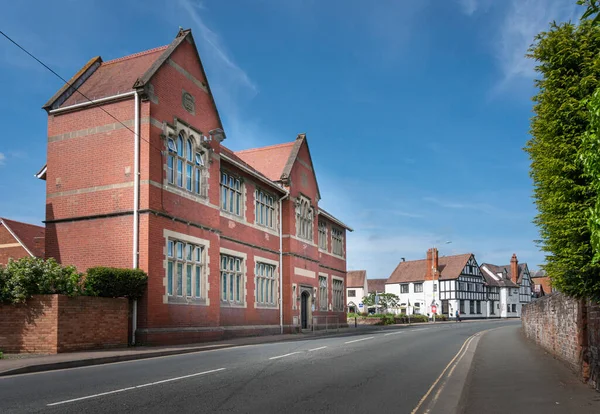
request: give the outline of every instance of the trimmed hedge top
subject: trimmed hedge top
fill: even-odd
[[[86,294],[93,296],[110,297],[127,297],[131,299],[138,299],[142,297],[146,287],[148,278],[145,272],[140,269],[131,269],[104,267],[95,267],[87,270],[87,274],[85,284]]]
[[[0,265],[0,303],[22,303],[33,295],[42,294],[61,294],[71,296],[77,296],[81,295],[107,297],[126,297],[132,299],[138,299],[144,294],[148,278],[145,272],[139,269],[128,269],[101,267],[88,268],[87,275],[79,274],[74,266],[62,266],[53,259],[43,260],[45,259],[27,257],[17,260],[10,260],[6,266]]]

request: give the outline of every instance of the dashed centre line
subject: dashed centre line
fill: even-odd
[[[393,335],[395,335],[405,333],[404,331],[398,331],[400,332],[395,332],[385,333],[384,336]]]
[[[225,370],[227,368],[221,368],[212,370],[173,378],[148,383],[136,386],[128,387],[111,391],[95,394],[78,398],[47,404],[47,406],[53,406],[95,398],[99,397],[118,393],[137,389],[146,387],[165,383],[188,378],[199,376],[217,372]]]
[[[324,346],[316,348],[312,349],[309,349],[308,352],[310,352],[320,350],[326,348],[327,348],[327,346]]]
[[[345,342],[345,344],[347,344],[363,341],[372,339],[375,337],[366,337],[368,338],[363,338],[355,340]]]
[[[286,354],[269,358],[271,360],[279,359],[282,358],[296,354],[301,353],[299,352],[292,352],[287,354]]]

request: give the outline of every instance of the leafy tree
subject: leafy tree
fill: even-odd
[[[581,20],[587,20],[589,17],[593,24],[597,24],[600,23],[600,0],[577,0],[577,4],[585,6],[586,10],[582,16],[581,15]]]
[[[549,30],[538,35],[527,56],[537,61],[536,69],[540,76],[535,85],[540,89],[534,99],[534,116],[531,121],[531,137],[525,148],[531,159],[531,175],[534,185],[534,199],[539,212],[534,221],[540,229],[540,246],[547,253],[544,267],[556,288],[571,296],[600,298],[600,264],[594,262],[589,219],[599,193],[594,183],[594,178],[586,168],[582,156],[590,147],[586,142],[586,131],[590,125],[590,114],[587,108],[589,99],[599,85],[600,69],[597,58],[600,47],[600,29],[591,20],[584,20],[577,26],[570,23],[559,24],[552,23]]]
[[[400,299],[397,295],[389,293],[378,293],[379,299],[378,305],[380,305],[384,310],[393,309],[397,307]],[[375,299],[375,293],[371,293],[362,299],[363,303],[368,307],[376,306]]]

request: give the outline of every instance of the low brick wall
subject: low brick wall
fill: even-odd
[[[126,346],[128,341],[128,299],[119,299],[88,297],[76,297],[72,298],[62,295],[36,295],[23,304],[15,305],[0,305],[0,349],[7,353],[55,353]]]
[[[587,301],[574,299],[559,293],[557,293],[536,300],[525,306],[521,317],[524,334],[549,352],[568,364],[582,379],[600,390],[600,305]]]

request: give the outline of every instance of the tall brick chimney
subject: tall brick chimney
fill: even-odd
[[[426,261],[426,271],[425,280],[433,280],[432,265],[432,250],[431,248],[427,250]]]
[[[517,283],[518,277],[518,260],[516,254],[513,253],[510,264],[511,266],[511,280],[515,283]]]
[[[434,247],[432,250],[432,259],[433,275],[434,279],[438,277],[439,265],[439,256],[437,248]]]

